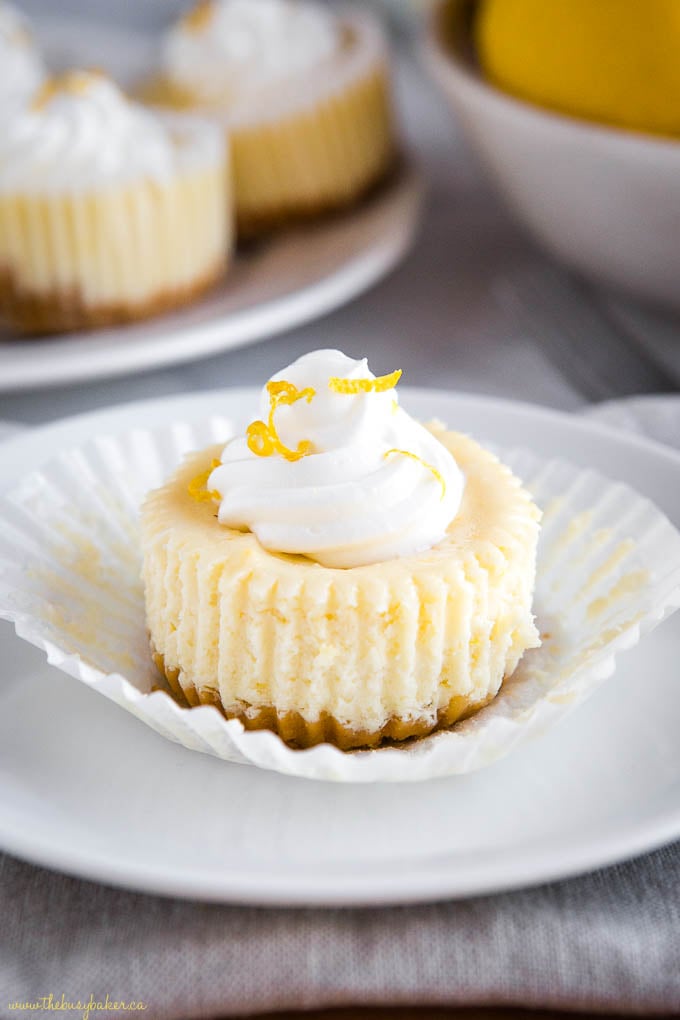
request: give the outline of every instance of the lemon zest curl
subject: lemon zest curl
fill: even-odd
[[[446,483],[440,471],[431,464],[413,452],[396,448],[392,448],[383,455],[386,458],[393,454],[398,454],[407,457],[416,461],[429,470],[442,487],[441,497],[442,501],[446,492]]]
[[[71,70],[47,78],[39,87],[31,100],[30,109],[35,112],[39,112],[46,108],[55,96],[62,94],[82,95],[87,93],[92,86],[94,80],[106,78],[105,72],[98,68],[89,68],[85,70]]]
[[[246,430],[247,446],[256,456],[267,457],[277,453],[290,462],[295,462],[313,451],[312,443],[308,440],[302,440],[294,450],[285,446],[277,433],[274,418],[275,411],[280,406],[289,406],[303,399],[309,403],[317,393],[311,386],[300,390],[293,384],[284,380],[268,381],[266,388],[270,398],[270,407],[267,423],[260,420],[253,421]]]
[[[193,33],[200,32],[212,21],[215,13],[215,5],[214,0],[201,0],[187,13],[183,17],[182,22],[186,29]]]
[[[197,502],[212,502],[221,499],[221,493],[216,490],[207,490],[206,486],[209,478],[213,470],[217,467],[221,466],[221,462],[217,459],[213,459],[209,468],[196,476],[189,482],[187,489],[189,496]]]
[[[402,375],[402,370],[399,369],[389,374],[371,379],[366,378],[350,379],[335,377],[329,378],[329,388],[335,393],[352,395],[360,393],[379,392],[384,392],[395,387]]]

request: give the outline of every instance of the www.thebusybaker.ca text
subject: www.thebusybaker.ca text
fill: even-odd
[[[91,994],[87,1000],[69,1000],[63,992],[60,999],[51,994],[29,1001],[21,1002],[17,1000],[8,1004],[9,1010],[19,1012],[46,1012],[55,1011],[67,1013],[71,1012],[79,1014],[83,1020],[90,1020],[91,1013],[100,1012],[130,1012],[146,1010],[147,1006],[146,1002],[133,1000],[129,1001],[113,999],[107,994],[105,999],[97,999]]]

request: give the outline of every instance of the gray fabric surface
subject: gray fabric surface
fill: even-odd
[[[680,843],[638,860],[566,882],[495,896],[421,907],[337,910],[275,910],[198,904],[119,891],[30,866],[7,856],[0,858],[0,1016],[11,1002],[47,995],[144,1000],[148,1008],[141,1016],[170,1020],[206,1018],[278,1009],[365,1004],[515,1005],[629,1013],[680,1013]],[[8,1011],[16,1019],[36,1013]]]

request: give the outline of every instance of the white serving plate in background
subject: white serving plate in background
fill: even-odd
[[[406,254],[414,237],[423,190],[422,178],[416,168],[406,161],[392,180],[357,207],[315,223],[288,230],[239,253],[225,280],[200,300],[176,312],[125,326],[39,338],[15,339],[0,330],[0,391],[17,391],[127,374],[197,359],[270,337],[312,320],[352,300],[387,275]],[[53,68],[79,64],[102,67],[124,84],[142,76],[152,59],[153,45],[149,35],[107,25],[64,18],[47,18],[37,22],[36,30]]]

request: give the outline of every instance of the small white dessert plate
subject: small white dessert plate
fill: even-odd
[[[131,373],[194,360],[261,340],[308,322],[352,300],[386,276],[406,254],[414,237],[424,185],[416,168],[405,162],[392,180],[356,208],[317,223],[296,228],[262,242],[239,254],[224,281],[203,298],[177,312],[127,326],[40,338],[15,339],[0,329],[0,392],[33,389]],[[38,22],[38,32],[54,67],[84,63],[108,69],[119,81],[135,80],[147,67],[152,44],[146,35],[86,22],[52,18]]]
[[[397,903],[441,899],[541,883],[619,861],[680,837],[680,687],[676,673],[680,647],[680,613],[620,658],[616,673],[588,701],[551,730],[484,771],[416,784],[330,786],[216,760],[169,743],[89,689],[45,664],[43,653],[18,640],[8,624],[0,629],[0,845],[20,857],[81,876],[144,891],[226,902],[332,905]],[[527,405],[433,391],[404,390],[403,404],[418,417],[436,416],[485,440],[530,448],[543,457],[560,456],[623,480],[652,499],[676,525],[680,524],[680,456],[659,445],[623,435],[595,423]],[[212,413],[240,419],[246,414],[244,391],[224,391],[129,405],[75,418],[11,438],[0,446],[0,489],[7,489],[23,474],[98,433],[118,434],[142,423],[150,428],[179,420],[197,421]]]
[[[583,413],[592,420],[624,431],[651,438],[680,450],[680,394],[652,394],[625,398],[603,402],[587,409]]]

